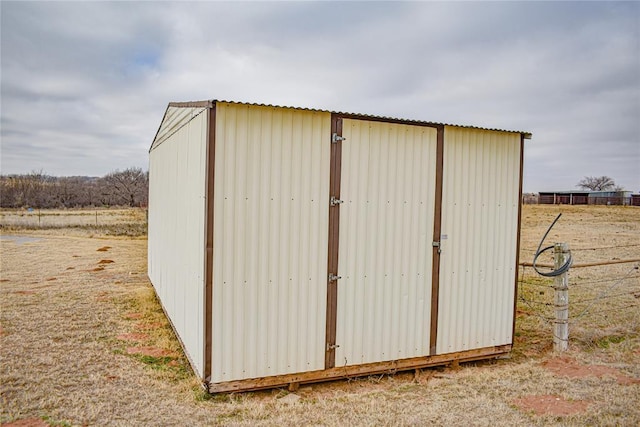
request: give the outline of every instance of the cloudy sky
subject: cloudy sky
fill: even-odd
[[[525,142],[525,192],[572,188],[582,177],[608,175],[628,190],[640,191],[640,2],[539,3],[535,2],[410,3],[266,2],[252,3],[190,2],[0,2],[1,25],[1,167],[3,175],[41,170],[52,175],[99,175],[133,166],[147,168],[149,147],[169,101],[219,99],[299,106],[533,132],[533,140]]]

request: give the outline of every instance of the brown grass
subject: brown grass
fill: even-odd
[[[37,231],[41,234],[59,234],[62,230],[66,236],[92,236],[96,235],[107,236],[123,236],[134,237],[145,236],[147,232],[147,209],[133,208],[123,208],[111,209],[97,208],[95,209],[70,209],[56,210],[52,209],[27,211],[23,209],[0,209],[0,229],[7,234],[27,230]]]
[[[424,370],[418,375],[402,373],[304,386],[296,393],[299,399],[281,399],[289,394],[284,390],[211,396],[202,392],[187,363],[146,278],[146,239],[108,237],[95,230],[87,233],[62,229],[20,231],[25,240],[8,239],[6,229],[2,230],[0,301],[0,423],[26,419],[40,419],[51,425],[506,425],[640,425],[640,322],[637,309],[619,309],[627,300],[625,296],[602,300],[571,327],[570,351],[566,356],[574,366],[585,366],[602,375],[569,376],[558,373],[551,348],[551,327],[544,319],[546,306],[519,303],[515,346],[511,359],[464,364],[457,370],[442,368]],[[548,241],[567,241],[572,249],[640,244],[640,209],[617,207],[584,207],[524,206],[521,260],[530,259],[539,239],[559,210],[565,212]],[[598,292],[598,283],[587,283],[625,274],[631,264],[571,271],[571,298],[576,301]],[[637,247],[574,251],[576,262],[640,256]],[[521,293],[542,302],[551,301],[547,283],[526,271]],[[559,402],[587,402],[560,416],[519,405],[536,400],[552,406]],[[640,291],[640,279],[634,277],[615,288]],[[107,257],[114,262],[100,264]],[[609,304],[615,310],[603,311]],[[628,301],[639,301],[631,294]]]

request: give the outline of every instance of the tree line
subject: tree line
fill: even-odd
[[[146,206],[148,201],[148,173],[140,168],[129,168],[124,170],[115,170],[102,177],[73,176],[69,177],[56,177],[45,174],[41,171],[18,175],[0,175],[0,208],[66,208],[112,206]]]
[[[113,206],[146,206],[148,202],[148,173],[140,168],[133,167],[121,171],[117,170],[111,172],[102,177],[73,176],[69,177],[56,177],[45,174],[41,171],[18,175],[0,175],[0,208],[63,208]],[[586,190],[606,191],[607,190],[619,191],[623,188],[616,185],[614,180],[607,176],[592,177],[587,175],[576,185]]]

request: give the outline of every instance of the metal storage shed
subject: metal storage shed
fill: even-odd
[[[509,352],[513,343],[524,139],[531,138],[528,133],[326,111],[212,100],[169,104],[150,150],[148,275],[197,375],[210,392],[249,390],[494,357]]]

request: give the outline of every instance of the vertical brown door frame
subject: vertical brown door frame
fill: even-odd
[[[335,143],[333,135],[342,136],[342,117],[332,113],[331,118],[331,137],[329,141],[331,145],[330,164],[329,200],[327,202],[329,211],[328,224],[329,228],[328,243],[327,293],[326,316],[326,337],[325,360],[325,369],[329,369],[335,367],[336,326],[337,319],[337,292],[338,280],[330,280],[330,276],[338,276],[338,256],[339,238],[340,204],[331,205],[331,197],[340,198],[341,164],[342,142],[340,138],[336,138]]]
[[[433,233],[432,276],[431,309],[430,336],[430,355],[437,354],[438,309],[439,297],[440,248],[441,242],[442,195],[443,187],[444,142],[444,125],[437,125],[436,171],[435,196],[434,229]]]
[[[518,297],[519,263],[521,236],[521,223],[523,199],[523,173],[524,151],[524,146],[525,134],[520,134],[519,179],[518,213],[517,229],[516,252],[515,262],[514,293],[513,314],[512,335],[511,343],[514,344],[515,338],[516,314]]]
[[[204,306],[204,325],[203,329],[204,337],[204,345],[203,347],[204,355],[203,383],[208,384],[211,378],[212,368],[212,307],[213,265],[214,191],[215,151],[215,135],[216,113],[215,102],[209,106],[206,152],[206,174],[205,193],[206,197],[205,216],[205,261]]]
[[[333,206],[329,202],[329,224],[327,286],[326,331],[325,369],[335,368],[335,354],[337,319],[337,302],[338,280],[329,280],[329,276],[338,276],[339,243],[340,203]],[[342,149],[343,117],[332,113],[331,120],[331,141],[330,174],[329,196],[340,199]],[[443,181],[444,147],[444,125],[427,125],[436,128],[437,134],[435,196],[433,242],[440,243]],[[438,303],[439,285],[440,253],[439,246],[433,246],[432,261],[432,283],[430,345],[430,355],[436,354],[437,333],[438,325]],[[332,142],[334,133],[338,137],[336,142]]]

